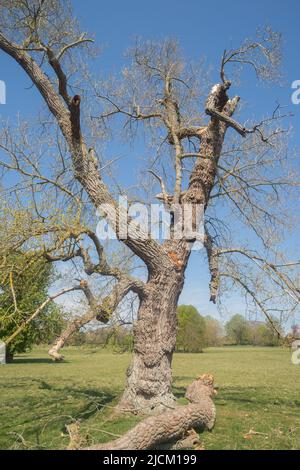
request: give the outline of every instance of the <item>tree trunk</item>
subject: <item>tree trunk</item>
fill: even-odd
[[[119,406],[119,410],[128,409],[138,413],[147,413],[158,412],[175,407],[175,398],[172,392],[172,377],[171,366],[173,353],[176,345],[177,321],[177,316],[176,312],[178,299],[183,287],[183,272],[171,269],[156,276],[148,282],[146,294],[141,301],[137,320],[134,326],[134,347],[132,364],[127,371],[127,384]]]
[[[7,346],[6,351],[6,363],[12,363],[13,361],[14,354]]]

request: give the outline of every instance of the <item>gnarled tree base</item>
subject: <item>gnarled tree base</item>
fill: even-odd
[[[175,408],[176,406],[176,398],[172,393],[168,393],[161,396],[149,397],[140,395],[138,396],[134,395],[130,397],[130,393],[126,393],[128,394],[124,394],[119,404],[117,405],[116,410],[121,413],[126,412],[130,412],[134,414],[147,415],[156,415]]]
[[[206,429],[210,430],[214,427],[216,413],[214,404],[212,398],[215,393],[213,385],[213,377],[209,375],[203,375],[197,379],[187,388],[186,397],[191,403],[185,406],[178,406],[172,410],[162,413],[158,415],[149,417],[137,425],[121,437],[113,441],[103,444],[94,445],[84,450],[132,450],[155,449],[166,443],[174,443],[187,438],[193,429],[201,430]]]

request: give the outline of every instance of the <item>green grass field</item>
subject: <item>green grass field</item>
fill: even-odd
[[[47,358],[46,349],[36,349],[29,354],[18,356],[13,364],[0,366],[0,449],[53,449],[66,448],[68,441],[65,425],[80,418],[82,435],[89,442],[103,442],[123,433],[138,421],[138,417],[128,416],[116,419],[112,414],[112,408],[123,389],[125,370],[130,360],[129,354],[117,354],[93,348],[69,348],[64,351],[66,362],[58,364],[53,363]],[[182,403],[186,385],[203,372],[213,372],[219,391],[215,401],[217,406],[217,422],[213,431],[202,435],[204,449],[300,449],[300,366],[291,365],[289,350],[277,348],[226,347],[208,349],[202,354],[176,354],[174,360],[174,391]],[[250,429],[258,433],[248,435]]]

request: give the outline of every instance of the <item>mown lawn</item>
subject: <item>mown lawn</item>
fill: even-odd
[[[68,441],[65,425],[80,418],[82,436],[90,443],[108,440],[123,433],[137,422],[138,418],[133,416],[117,417],[112,416],[112,408],[124,385],[125,370],[130,360],[130,356],[91,348],[68,348],[64,351],[66,362],[58,364],[53,363],[47,358],[46,349],[39,348],[28,354],[16,357],[15,364],[0,366],[0,448],[54,449],[66,448]],[[209,348],[204,354],[176,354],[174,361],[174,393],[182,400],[186,385],[203,372],[212,372],[220,389],[215,401],[217,406],[217,421],[213,432],[202,435],[204,449],[300,449],[300,366],[291,365],[289,350],[278,348]],[[249,433],[250,429],[259,434]]]

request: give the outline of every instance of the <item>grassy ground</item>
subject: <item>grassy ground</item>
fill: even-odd
[[[82,435],[90,442],[104,441],[123,433],[137,422],[138,418],[134,417],[115,418],[111,416],[112,407],[123,388],[125,371],[131,357],[127,354],[116,354],[91,348],[85,349],[69,348],[64,351],[66,362],[56,365],[47,358],[46,349],[36,349],[31,353],[17,357],[14,364],[0,366],[0,448],[56,449],[65,447],[68,443],[65,426],[76,418],[81,420]],[[186,385],[199,374],[206,372],[213,373],[219,386],[219,392],[216,398],[217,412],[217,423],[212,433],[203,433],[202,438],[205,449],[300,449],[300,366],[291,365],[289,351],[278,348],[210,348],[203,354],[176,354],[174,361],[174,393],[182,400]],[[259,434],[249,434],[250,428]]]

